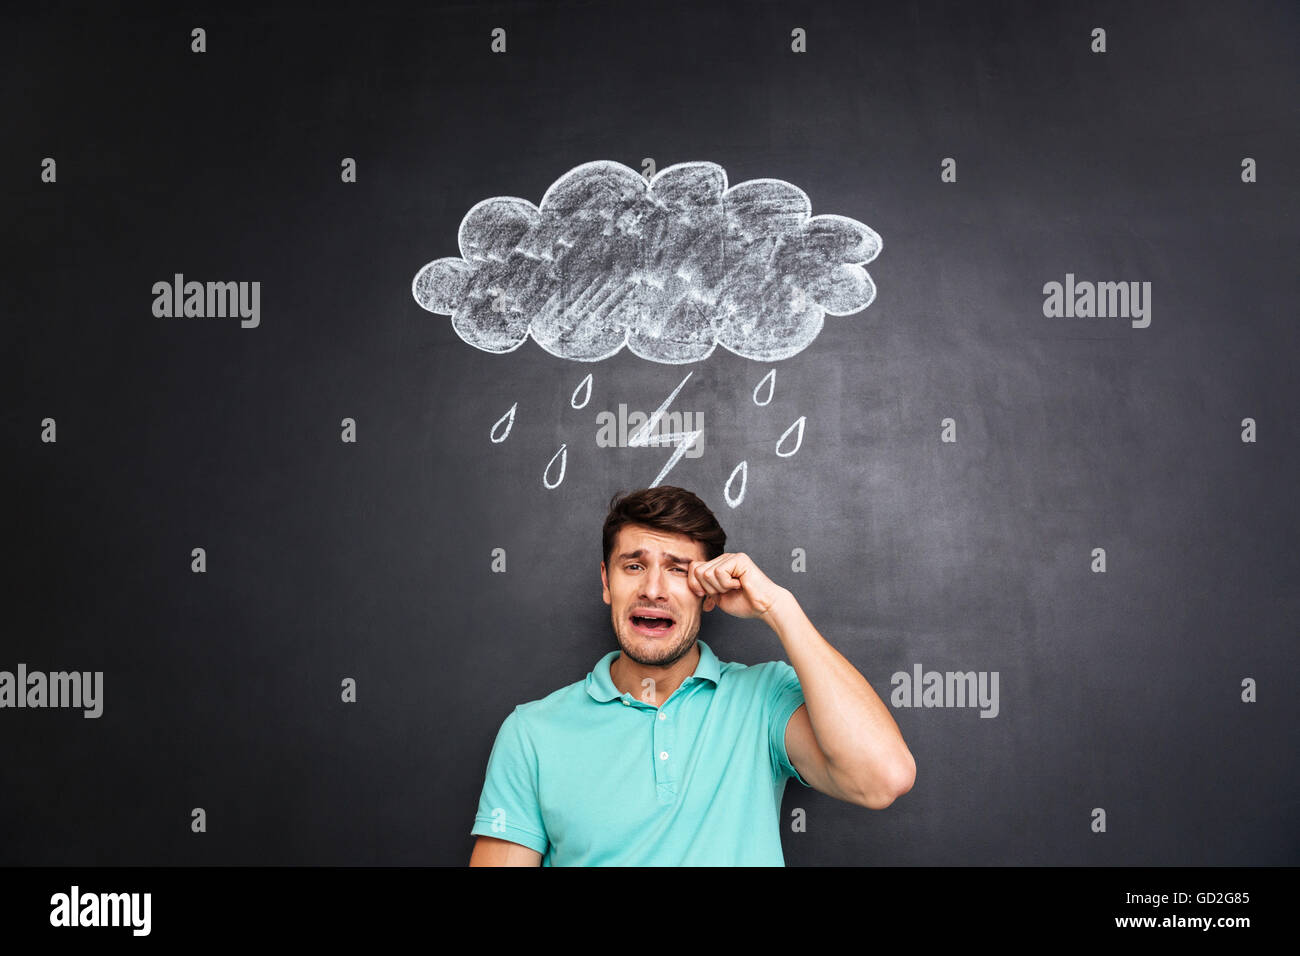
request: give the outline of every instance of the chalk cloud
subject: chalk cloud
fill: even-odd
[[[822,330],[824,315],[845,316],[864,309],[875,299],[875,285],[864,267],[880,253],[883,240],[864,223],[838,215],[812,215],[809,197],[795,185],[776,179],[751,180],[729,187],[724,168],[711,162],[688,162],[665,168],[649,181],[627,166],[607,160],[578,165],[552,184],[538,206],[516,197],[493,197],[468,210],[459,228],[460,257],[439,258],[420,268],[412,281],[412,295],[424,310],[450,316],[454,330],[467,343],[485,352],[504,353],[518,349],[530,336],[551,355],[595,363],[624,349],[653,362],[681,364],[707,359],[718,345],[740,356],[760,361],[785,360],[806,348]]]

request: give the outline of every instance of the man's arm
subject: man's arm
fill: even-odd
[[[787,723],[785,742],[789,761],[804,779],[821,792],[868,808],[883,809],[912,788],[916,765],[889,710],[859,671],[817,632],[790,591],[773,583],[745,553],[726,553],[712,560],[690,562],[687,580],[697,596],[718,595],[718,605],[725,613],[744,618],[761,618],[778,634],[798,679],[805,701]]]
[[[471,855],[470,865],[539,865],[550,843],[539,803],[538,790],[539,756],[528,731],[522,707],[515,707],[502,723],[492,748],[477,809],[470,833],[478,838]]]
[[[883,809],[911,789],[915,778],[915,762],[888,708],[857,669],[818,633],[790,591],[782,588],[766,612],[759,614],[776,632],[799,679],[806,703],[795,711],[787,724],[785,740],[790,763],[813,788],[839,799],[873,809]]]
[[[468,866],[540,866],[543,858],[541,853],[519,844],[497,838],[480,835],[477,839]]]

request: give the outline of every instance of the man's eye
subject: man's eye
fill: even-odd
[[[677,570],[683,572],[681,573],[686,573],[685,569],[680,567],[676,567],[672,570]]]

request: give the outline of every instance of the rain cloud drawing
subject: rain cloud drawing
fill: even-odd
[[[687,162],[665,168],[649,180],[618,162],[599,161],[578,165],[549,186],[539,205],[514,197],[493,197],[477,203],[464,216],[458,233],[461,256],[436,259],[417,270],[411,293],[422,309],[451,317],[453,329],[466,343],[491,354],[517,350],[530,336],[548,353],[575,361],[597,362],[625,348],[645,360],[671,364],[693,363],[709,357],[718,345],[740,356],[764,362],[786,359],[805,349],[820,333],[825,315],[845,316],[864,309],[875,299],[875,285],[864,267],[880,253],[883,240],[864,223],[838,215],[812,215],[809,197],[795,185],[776,179],[754,179],[729,187],[723,167],[710,162]]]

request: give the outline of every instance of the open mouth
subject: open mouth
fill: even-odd
[[[645,609],[639,609],[631,614],[630,619],[633,628],[640,633],[650,636],[660,636],[667,633],[673,629],[675,623],[672,617],[663,612],[650,611]]]

